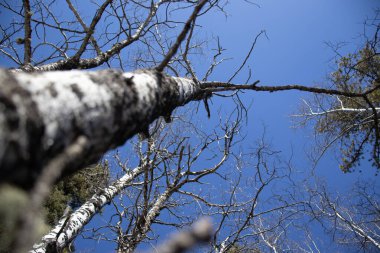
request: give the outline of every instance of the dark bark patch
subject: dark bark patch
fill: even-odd
[[[156,77],[160,88],[160,93],[162,94],[158,94],[156,95],[160,97],[160,99],[158,99],[158,106],[159,110],[157,113],[162,116],[170,115],[174,109],[178,106],[178,98],[179,94],[178,85],[174,79],[160,72],[155,72]]]
[[[20,86],[13,74],[5,70],[0,70],[0,110],[4,117],[6,122],[0,126],[1,130],[8,134],[0,141],[5,148],[4,152],[0,158],[0,182],[5,182],[17,184],[26,189],[32,187],[37,175],[40,173],[44,160],[42,154],[42,140],[45,128],[43,121],[36,104],[33,100],[32,94]]]
[[[81,91],[78,85],[79,84],[74,83],[70,85],[70,87],[73,92],[78,98],[80,100],[82,99],[84,95],[83,91]]]
[[[0,93],[0,111],[5,114],[5,116],[7,119],[8,126],[11,131],[13,131],[17,129],[19,125],[19,118],[17,113],[17,109],[15,104],[9,95],[3,93],[1,88]]]
[[[124,72],[117,70],[110,69],[108,70],[103,70],[98,72],[94,74],[90,74],[89,78],[90,78],[91,81],[100,85],[108,85],[113,82],[124,83],[123,77],[122,79],[122,73]]]
[[[134,76],[129,77],[131,78],[125,78],[125,83],[128,84],[126,85],[130,87],[131,86],[134,84],[133,80]]]
[[[53,98],[57,97],[58,93],[56,89],[53,84],[54,83],[50,83],[48,87],[48,90],[50,94]]]

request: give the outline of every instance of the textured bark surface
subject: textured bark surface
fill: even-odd
[[[130,182],[144,171],[144,167],[137,167],[129,173],[125,175],[108,187],[104,189],[101,193],[93,195],[92,198],[85,203],[70,215],[61,219],[58,223],[48,234],[43,237],[39,243],[35,244],[30,252],[32,253],[59,252],[71,242],[92,218],[98,212],[127,186],[128,186]]]
[[[95,162],[108,150],[124,143],[127,139],[140,132],[146,132],[150,123],[160,116],[168,116],[175,108],[193,100],[202,99],[202,92],[198,85],[188,79],[170,77],[153,70],[142,70],[125,73],[114,70],[106,70],[90,72],[78,71],[37,72],[33,73],[15,72],[0,69],[0,182],[6,182],[15,184],[25,188],[31,188],[43,167],[52,159],[58,155],[69,146],[80,136],[85,136],[89,141],[81,160],[70,161],[66,169],[65,174],[71,173],[91,163]]]

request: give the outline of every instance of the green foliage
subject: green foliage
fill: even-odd
[[[94,194],[108,185],[109,175],[108,163],[103,164],[99,164],[95,166],[84,169],[70,176],[63,179],[54,186],[46,202],[45,201],[46,219],[48,224],[53,225],[61,218],[65,209],[69,204],[72,208],[76,208],[80,206]]]
[[[380,107],[380,89],[375,87],[380,87],[380,65],[379,44],[377,40],[377,34],[380,28],[379,24],[374,38],[368,41],[362,49],[355,53],[349,54],[343,57],[337,62],[338,68],[331,76],[331,80],[336,89],[347,92],[364,93],[370,90],[376,89],[367,95],[360,97],[347,97],[343,96],[333,97],[327,100],[327,106],[318,100],[320,111],[330,111],[319,118],[315,127],[316,131],[325,135],[327,140],[332,141],[339,141],[342,158],[340,168],[345,172],[349,172],[359,165],[362,159],[367,158],[371,161],[373,166],[380,170],[380,165],[379,161],[380,155],[380,129],[378,115],[380,110],[374,109]]]

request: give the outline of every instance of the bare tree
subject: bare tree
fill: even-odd
[[[326,231],[331,234],[337,243],[348,246],[356,246],[366,252],[376,251],[380,249],[379,226],[379,193],[374,181],[370,182],[362,182],[358,181],[353,187],[351,193],[344,195],[332,194],[324,185],[320,185],[315,189],[309,189],[311,200],[308,206],[308,212],[310,212],[310,216],[322,223]]]
[[[294,203],[299,203],[297,211],[289,212],[281,212],[279,217],[273,217],[264,219],[260,218],[256,221],[256,227],[261,231],[267,231],[260,234],[263,243],[260,248],[263,252],[281,252],[285,251],[298,252],[322,252],[324,248],[328,246],[333,250],[342,250],[345,252],[376,252],[379,248],[379,193],[374,180],[358,180],[348,192],[334,192],[329,189],[324,182],[317,178],[314,180],[310,180],[294,185],[294,191],[288,196]],[[313,232],[316,229],[322,229],[326,234]],[[273,227],[273,223],[280,224]],[[272,215],[279,215],[278,213],[272,213]]]

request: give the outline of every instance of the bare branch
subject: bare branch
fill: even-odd
[[[31,18],[32,14],[29,0],[23,0],[24,12],[24,30],[25,34],[24,39],[24,63],[23,63],[26,68],[30,65],[32,56],[31,47],[31,38],[32,34],[31,27]]]
[[[162,62],[156,67],[157,72],[162,72],[164,69],[168,64],[171,59],[176,53],[179,47],[182,43],[185,38],[191,27],[191,24],[194,23],[195,19],[196,19],[198,14],[201,11],[202,7],[210,0],[202,0],[202,1],[198,3],[196,7],[194,8],[193,12],[185,24],[183,29],[179,35],[177,37],[176,41],[169,51],[166,55]]]

